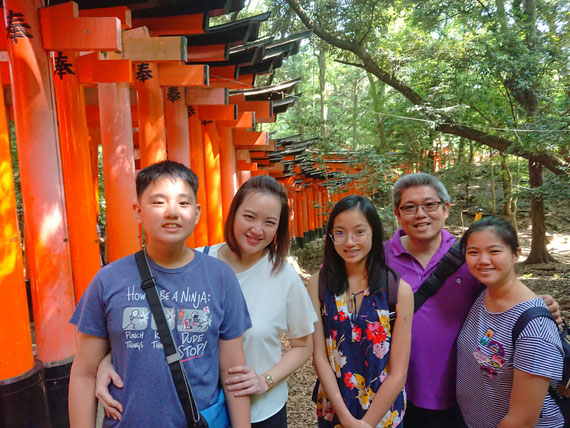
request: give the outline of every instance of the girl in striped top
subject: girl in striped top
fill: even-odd
[[[562,428],[564,421],[558,407],[547,392],[550,382],[561,379],[563,353],[555,322],[546,318],[534,318],[523,330],[514,345],[512,341],[512,330],[519,316],[527,309],[534,306],[545,306],[542,299],[538,297],[516,277],[514,266],[521,253],[516,233],[507,221],[494,217],[488,217],[472,225],[462,238],[461,245],[466,257],[466,263],[473,276],[487,287],[473,305],[458,337],[457,374],[457,400],[466,425],[471,428],[492,428],[529,427]]]

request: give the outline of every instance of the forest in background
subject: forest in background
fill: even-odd
[[[554,260],[547,250],[548,233],[566,225],[566,210],[555,211],[569,199],[570,119],[569,3],[557,0],[392,0],[250,0],[243,11],[223,19],[238,19],[267,11],[273,12],[261,31],[279,38],[311,29],[313,36],[273,74],[262,77],[259,86],[301,77],[296,104],[272,124],[262,126],[276,137],[300,134],[305,138],[318,137],[311,149],[318,159],[330,152],[350,153],[366,176],[367,188],[379,208],[389,206],[391,182],[395,172],[433,171],[436,163],[444,182],[459,184],[458,198],[468,205],[480,205],[486,214],[497,213],[508,217],[515,226],[521,221],[531,223],[532,243],[527,263],[546,263]],[[487,166],[486,178],[476,186],[483,187],[484,200],[476,200],[472,187],[475,164]],[[547,221],[554,214],[565,221]]]

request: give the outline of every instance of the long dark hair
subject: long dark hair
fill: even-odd
[[[371,292],[378,292],[386,289],[388,271],[393,273],[390,268],[386,266],[383,246],[384,236],[382,223],[376,210],[370,200],[362,196],[352,195],[344,198],[335,205],[330,215],[327,225],[324,253],[323,267],[320,274],[325,276],[326,284],[329,291],[337,295],[342,293],[348,289],[347,275],[344,261],[335,249],[330,235],[333,229],[335,218],[344,211],[357,208],[366,218],[372,230],[372,245],[366,260],[366,268],[368,279],[368,286]]]
[[[231,251],[241,257],[241,251],[235,238],[234,229],[235,216],[237,211],[247,196],[253,193],[263,193],[271,195],[277,198],[281,205],[281,209],[279,222],[275,237],[266,247],[273,265],[272,272],[278,272],[282,267],[289,250],[290,243],[289,238],[289,211],[287,193],[283,186],[273,178],[261,175],[257,176],[251,178],[239,188],[231,203],[224,229],[224,239]]]

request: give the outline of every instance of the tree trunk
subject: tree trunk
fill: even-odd
[[[328,130],[327,121],[328,111],[325,98],[326,94],[326,54],[323,48],[320,48],[317,55],[319,70],[319,86],[320,102],[321,124],[321,134],[323,138],[328,137]]]
[[[355,150],[357,149],[358,141],[359,140],[357,135],[358,123],[358,84],[359,82],[356,76],[353,83],[352,104],[352,145]]]
[[[473,142],[469,141],[469,158],[467,164],[467,176],[465,180],[465,199],[468,203],[470,200],[469,189],[471,177],[473,162],[474,151]]]
[[[492,211],[495,215],[497,211],[496,206],[496,196],[495,183],[495,179],[493,161],[493,152],[491,149],[489,152],[489,161],[490,175],[491,183],[492,205]]]
[[[386,140],[383,124],[383,120],[382,115],[378,114],[381,112],[384,100],[385,90],[385,83],[378,81],[378,85],[374,76],[370,72],[366,72],[369,82],[370,94],[373,101],[373,108],[375,115],[378,135],[379,141],[379,145],[381,153],[387,153],[388,150]]]
[[[516,201],[513,197],[512,184],[512,178],[507,161],[508,155],[502,153],[500,157],[501,161],[501,175],[503,187],[503,193],[505,202],[500,212],[508,217],[516,232],[518,233],[518,227],[516,217],[516,213],[517,209],[516,205]]]
[[[547,263],[556,261],[548,252],[546,245],[547,244],[546,237],[545,213],[544,200],[540,194],[534,193],[531,199],[530,215],[532,222],[532,240],[530,253],[524,264],[530,264]],[[535,189],[541,186],[543,182],[542,173],[542,165],[535,162],[529,161],[529,180],[531,189]]]

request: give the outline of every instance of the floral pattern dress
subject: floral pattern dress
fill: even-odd
[[[327,291],[323,304],[321,308],[327,353],[331,367],[337,378],[337,382],[342,396],[347,407],[353,416],[360,419],[364,416],[382,382],[387,376],[386,366],[389,358],[391,335],[387,297],[387,292],[370,293],[366,290],[358,313],[350,313],[348,309],[349,292],[336,296]],[[317,412],[319,428],[337,428],[342,427],[321,385],[319,385],[317,396]],[[396,427],[402,422],[406,405],[406,390],[402,390],[389,410],[377,426],[384,428]]]

